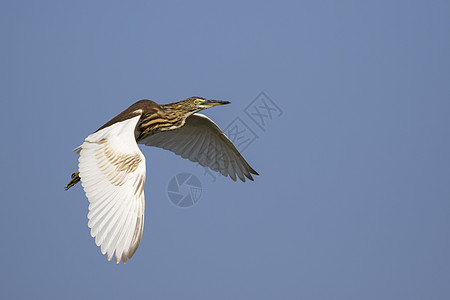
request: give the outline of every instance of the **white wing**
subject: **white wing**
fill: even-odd
[[[224,176],[229,176],[236,182],[236,175],[245,183],[245,177],[253,181],[252,174],[259,175],[256,171],[252,169],[229,139],[215,123],[207,117],[201,114],[193,114],[186,119],[185,125],[178,129],[158,133],[150,136],[138,142],[140,143],[157,147],[163,148],[192,161],[200,163],[200,165],[211,168],[212,170],[220,172]]]
[[[141,115],[114,124],[88,136],[80,147],[74,150],[80,151],[79,170],[83,188],[90,203],[88,217],[89,221],[88,225],[91,229],[91,236],[95,238],[96,245],[101,247],[101,252],[107,255],[108,260],[111,260],[115,251],[115,259],[118,264],[122,258],[123,263],[133,256],[141,240],[144,222],[144,208],[145,158],[137,146],[134,134],[135,128]]]

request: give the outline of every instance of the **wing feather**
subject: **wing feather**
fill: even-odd
[[[259,175],[256,171],[252,169],[229,139],[212,120],[205,116],[200,114],[193,114],[187,118],[184,126],[175,130],[165,131],[151,135],[137,142],[151,146],[153,146],[165,149],[199,164],[219,172],[225,176],[229,176],[232,180],[236,181],[237,177],[244,182],[246,177],[251,180],[253,180],[252,174]]]
[[[115,256],[117,264],[121,260],[125,263],[135,252],[142,237],[145,203],[143,189],[145,181],[145,158],[137,146],[134,135],[135,127],[141,115],[115,123],[94,133],[86,138],[85,142],[77,149],[80,153],[79,166],[81,181],[89,202],[88,225],[91,229],[91,234],[103,254],[107,255],[108,260]]]
[[[177,154],[181,155],[183,158],[187,158],[191,160],[196,158],[197,154],[200,153],[207,153],[205,152],[204,151],[207,146],[205,143],[205,135],[201,135],[198,130],[194,130],[196,131],[193,131],[193,137],[192,142],[189,142],[180,152],[179,150]]]

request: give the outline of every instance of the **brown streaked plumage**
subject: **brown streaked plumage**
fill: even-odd
[[[233,144],[213,121],[197,112],[210,107],[230,103],[226,101],[210,100],[199,97],[191,97],[185,100],[164,105],[160,105],[150,100],[139,100],[87,137],[82,145],[74,150],[80,154],[79,163],[79,171],[73,174],[67,189],[74,185],[80,180],[90,203],[88,216],[91,233],[102,252],[110,260],[114,255],[117,263],[121,260],[125,263],[135,253],[142,237],[145,205],[144,194],[145,172],[145,159],[136,143],[163,148],[169,150],[182,157],[198,163],[234,180],[238,178],[244,182],[248,179],[253,180],[252,174],[259,175],[245,160]]]

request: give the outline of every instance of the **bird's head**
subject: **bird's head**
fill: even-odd
[[[176,115],[180,119],[184,119],[195,113],[208,108],[219,105],[229,104],[231,102],[219,100],[208,100],[204,98],[200,97],[190,97],[190,98],[177,102],[166,104],[162,106],[164,110],[167,115]]]
[[[231,103],[229,101],[215,100],[208,100],[204,98],[200,97],[191,97],[187,99],[179,102],[189,113],[194,113],[214,106],[227,104]]]

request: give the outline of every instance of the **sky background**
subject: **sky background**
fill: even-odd
[[[1,156],[0,266],[0,299],[99,299],[104,298],[177,299],[450,299],[450,138],[450,1],[315,1],[0,1]],[[91,133],[140,98],[147,98],[163,104],[194,96],[232,101],[231,105],[213,108],[204,112],[224,129],[237,118],[257,137],[245,148],[244,157],[259,174],[254,182],[241,183],[219,176],[214,179],[193,163],[162,149],[141,147],[147,161],[146,210],[143,240],[134,257],[125,265],[107,261],[90,236],[87,224],[88,203],[80,184],[65,193],[64,187],[77,169],[78,155],[71,152]],[[172,177],[184,171],[195,175],[202,184],[202,196],[194,206],[182,209],[169,202],[167,187]],[[245,112],[258,106],[261,91],[280,109],[260,127]]]

